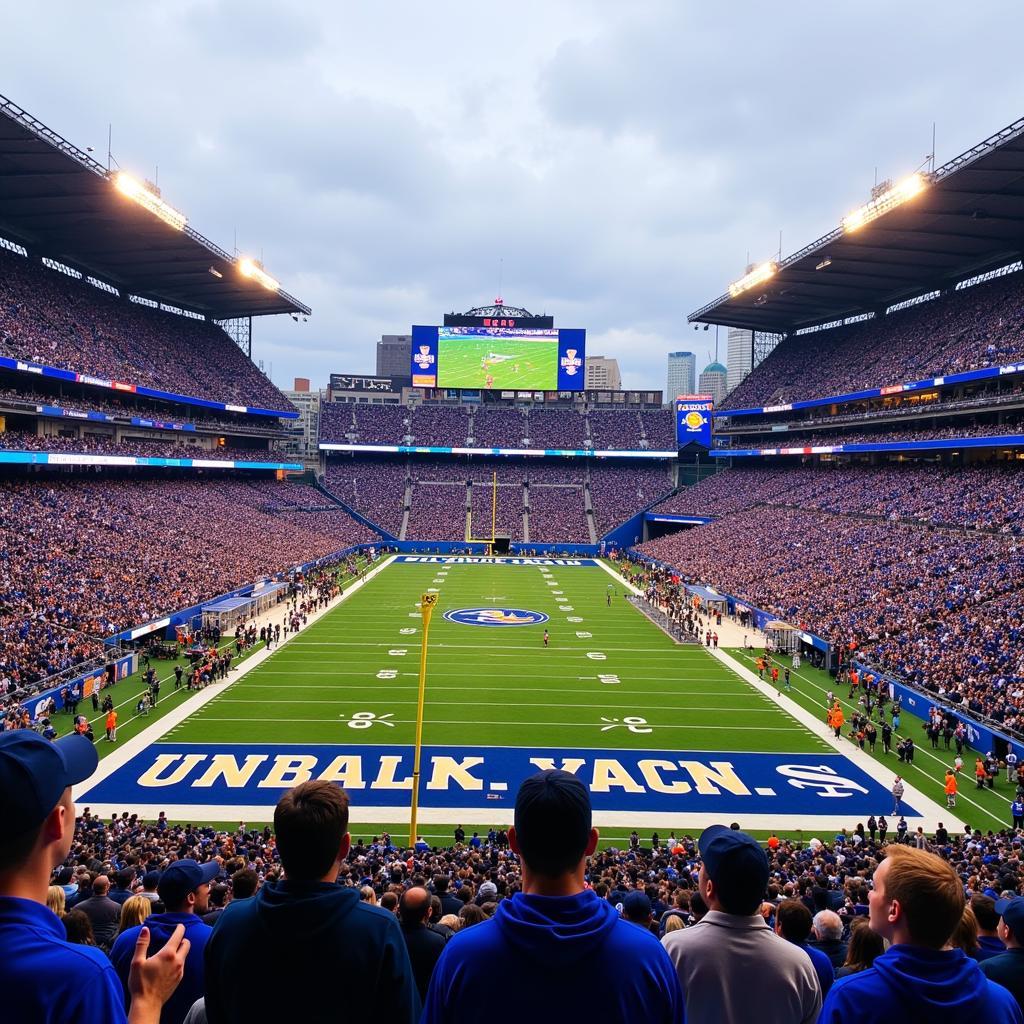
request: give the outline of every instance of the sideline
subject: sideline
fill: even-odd
[[[310,616],[306,627],[290,634],[272,651],[263,648],[245,659],[232,674],[232,678],[209,685],[168,712],[150,726],[101,759],[96,772],[87,781],[73,788],[73,800],[80,801],[97,785],[212,700],[217,697],[295,638],[305,633],[308,628],[351,596],[392,563],[396,556],[391,555],[380,564],[344,590],[334,601]]]

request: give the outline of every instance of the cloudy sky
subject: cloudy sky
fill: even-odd
[[[324,385],[329,372],[373,372],[375,338],[494,300],[502,261],[505,301],[555,315],[557,325],[588,328],[588,352],[618,357],[626,386],[664,387],[667,351],[692,348],[705,361],[715,333],[694,333],[685,315],[716,296],[755,259],[790,252],[831,229],[846,211],[864,201],[876,176],[902,176],[923,164],[935,121],[940,164],[1024,113],[1023,7],[1017,2],[727,3],[588,0],[351,3],[212,0],[61,2],[5,5],[0,43],[0,91],[79,146],[106,153],[107,123],[113,123],[113,153],[122,168],[158,180],[166,198],[212,241],[256,256],[315,313],[305,325],[280,316],[256,322],[254,352],[283,387],[299,374]]]

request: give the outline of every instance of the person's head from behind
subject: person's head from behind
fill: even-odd
[[[459,913],[459,923],[460,929],[466,928],[480,923],[487,920],[487,915],[480,906],[470,903],[463,906]]]
[[[121,907],[119,931],[123,931],[127,929],[143,923],[153,910],[153,901],[142,895],[136,895],[127,899]]]
[[[775,932],[791,942],[801,945],[806,943],[812,932],[812,917],[807,907],[799,900],[782,900],[775,910]]]
[[[416,886],[407,890],[402,894],[399,903],[399,917],[403,924],[410,927],[425,924],[431,909],[430,895],[425,888]]]
[[[875,959],[884,952],[885,947],[883,938],[871,928],[867,918],[857,916],[852,923],[847,953],[843,966],[852,968],[856,971],[864,970],[872,966]]]
[[[248,898],[255,894],[259,885],[259,876],[252,868],[243,868],[234,872],[231,876],[231,900],[238,900]]]
[[[52,743],[27,728],[0,733],[0,844],[0,894],[16,887],[22,893],[27,883],[38,895],[37,900],[44,903],[50,872],[67,858],[73,840],[75,813],[70,787],[89,778],[98,764],[98,755],[91,741],[77,733]]]
[[[978,936],[979,932],[977,919],[970,904],[965,904],[961,917],[949,940],[949,945],[962,950],[970,957],[974,957],[979,948]]]
[[[664,933],[667,934],[671,932],[684,929],[685,926],[682,917],[677,914],[672,914],[666,919],[664,927]]]
[[[704,830],[698,840],[698,849],[702,859],[698,882],[699,892],[709,909],[738,916],[750,916],[756,913],[764,896],[769,877],[769,862],[766,854],[755,839],[743,832],[720,825],[713,825]]]
[[[1017,949],[1024,946],[1024,896],[1000,899],[995,905],[996,912],[999,916],[997,931],[998,938],[1010,949]]]
[[[838,914],[831,910],[821,910],[814,915],[813,922],[814,937],[819,941],[841,941],[843,930],[843,924]]]
[[[47,907],[60,918],[64,915],[66,907],[66,895],[61,885],[52,885],[48,888],[46,900]]]
[[[565,880],[570,876],[582,873],[584,859],[596,850],[598,834],[592,823],[590,795],[581,780],[567,772],[553,769],[539,772],[525,780],[517,793],[514,816],[514,825],[509,831],[510,846],[523,860],[524,881],[529,875],[549,880]]]
[[[625,920],[646,927],[652,922],[652,904],[646,893],[640,890],[634,890],[626,894],[622,904],[622,915]]]
[[[335,881],[340,864],[348,854],[350,843],[348,828],[348,795],[338,785],[320,780],[314,780],[299,785],[283,795],[275,809],[274,826],[280,858],[287,879],[294,881]]]
[[[891,846],[886,849],[887,856],[874,872],[873,887],[869,896],[869,919],[872,929],[892,943],[908,944],[933,949],[941,949],[948,941],[960,922],[966,902],[961,881],[952,867],[936,855],[909,846]]]
[[[68,941],[77,944],[94,946],[96,943],[90,918],[81,910],[72,908],[62,919]]]
[[[360,901],[373,905],[377,905],[377,899],[375,890],[370,885],[365,885],[360,888]]]
[[[970,906],[976,919],[979,933],[991,936],[995,935],[1000,920],[1000,916],[996,909],[996,902],[990,897],[980,893],[976,893],[971,897]]]

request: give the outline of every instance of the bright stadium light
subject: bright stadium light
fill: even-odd
[[[915,197],[927,187],[928,181],[921,173],[915,172],[843,218],[842,227],[845,232],[853,232],[887,212]]]
[[[729,285],[730,296],[735,297],[747,290],[769,279],[776,273],[777,265],[774,261],[768,261],[755,267],[737,281]]]
[[[267,289],[273,291],[278,291],[280,287],[279,282],[268,274],[252,259],[245,257],[240,260],[238,265],[240,273],[244,276],[253,279]]]
[[[134,201],[177,230],[183,230],[188,222],[186,216],[172,207],[164,201],[157,192],[125,172],[119,172],[116,177],[115,182],[116,187],[121,193]]]

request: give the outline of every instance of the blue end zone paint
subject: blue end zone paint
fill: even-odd
[[[542,624],[550,619],[547,614],[526,609],[482,607],[482,608],[455,609],[444,612],[444,618],[457,624],[488,627],[510,627]]]
[[[521,782],[541,768],[555,767],[573,771],[589,786],[595,811],[720,813],[730,819],[745,812],[786,815],[844,815],[853,820],[891,811],[892,797],[888,790],[841,754],[787,754],[464,747],[424,747],[420,807],[483,809],[512,804]],[[78,801],[127,807],[157,803],[172,813],[175,805],[209,805],[213,810],[233,806],[273,806],[285,790],[311,778],[329,778],[349,790],[354,806],[403,808],[408,806],[413,756],[411,747],[386,745],[197,744],[164,742],[152,746],[80,796]],[[906,818],[920,818],[920,814],[904,804]]]
[[[448,565],[464,564],[517,565],[588,567],[593,567],[599,564],[596,560],[585,558],[504,557],[437,555],[399,555],[394,558],[396,563],[439,564]]]

